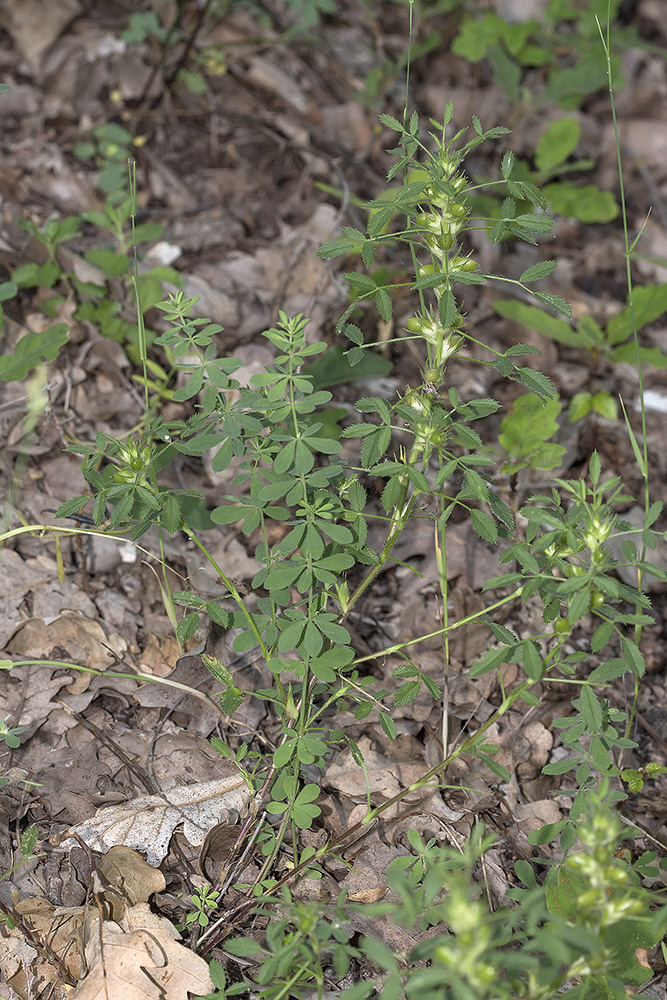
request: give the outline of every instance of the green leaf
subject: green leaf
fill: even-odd
[[[193,612],[184,616],[177,625],[176,634],[179,643],[183,645],[187,640],[193,636],[199,626],[199,617],[198,613]]]
[[[127,256],[104,248],[93,249],[84,252],[84,259],[100,269],[105,276],[110,279],[116,278],[126,273],[129,269],[129,260]]]
[[[526,269],[519,278],[520,283],[529,283],[533,281],[539,280],[551,274],[557,268],[557,263],[552,260],[545,260],[537,263]]]
[[[471,517],[473,526],[478,535],[485,541],[494,544],[498,541],[498,531],[497,526],[493,518],[485,512],[473,508],[471,511]]]
[[[388,737],[393,740],[397,738],[397,731],[396,726],[392,718],[384,712],[380,712],[380,722],[383,730]]]
[[[499,444],[516,461],[529,460],[536,452],[540,445],[544,444],[558,432],[557,418],[561,410],[561,403],[557,400],[543,400],[534,393],[527,393],[520,396],[515,400],[510,413],[501,421],[501,433],[498,438]],[[542,469],[542,465],[531,462],[533,466]],[[546,467],[553,468],[553,464]]]
[[[383,426],[379,426],[365,437],[362,444],[360,456],[361,464],[367,469],[377,464],[384,455],[389,447],[391,442],[391,431],[389,427]]]
[[[14,354],[0,357],[0,382],[19,381],[25,378],[28,372],[42,364],[55,360],[61,347],[68,341],[68,326],[64,323],[60,323],[42,331],[31,331],[27,333],[18,341]]]
[[[304,786],[299,793],[295,802],[301,805],[314,802],[319,796],[321,791],[319,785],[312,783]],[[322,745],[326,750],[326,744],[322,743]]]
[[[168,533],[173,534],[179,529],[181,522],[181,512],[178,500],[173,494],[169,494],[162,508],[160,515],[160,523],[165,528]]]
[[[386,113],[379,114],[379,119],[382,124],[391,129],[400,133],[404,131],[403,125],[394,117]]]
[[[633,304],[634,318],[638,331],[647,324],[659,318],[667,309],[667,283],[658,285],[651,285],[635,288],[633,292]],[[609,321],[606,328],[607,339],[610,344],[616,344],[622,342],[633,334],[633,318],[630,306],[626,305],[618,314]]]
[[[18,289],[18,285],[12,280],[11,280],[0,283],[0,302],[6,301],[16,296]]]
[[[230,954],[240,957],[249,957],[265,950],[252,939],[242,937],[240,938],[234,938],[226,940],[224,944],[224,950]]]
[[[76,513],[79,513],[81,510],[91,498],[90,496],[80,496],[71,499],[62,504],[56,511],[54,516],[57,518],[66,518]]]
[[[555,122],[547,128],[540,138],[535,153],[535,165],[542,174],[550,173],[554,168],[565,162],[570,154],[574,152],[578,144],[580,135],[580,126],[576,119],[569,117],[565,117]]]
[[[619,215],[619,208],[613,195],[609,192],[604,192],[594,185],[577,186],[560,181],[543,186],[542,191],[548,200],[552,211],[565,217],[574,218],[586,223],[601,223],[613,221]]]
[[[506,662],[511,655],[508,647],[503,646],[500,650],[488,650],[472,667],[470,671],[470,677],[472,678],[486,674],[498,668],[502,663]]]
[[[542,659],[536,646],[532,641],[528,640],[522,644],[523,652],[523,664],[526,675],[530,680],[536,681],[541,677],[543,666]]]
[[[603,649],[609,641],[614,630],[613,623],[604,621],[600,624],[593,635],[591,641],[591,650],[596,653]]]
[[[512,319],[541,334],[559,342],[572,346],[580,346],[580,339],[569,323],[550,314],[534,306],[529,306],[514,300],[498,300],[493,303],[496,312],[505,318]]]
[[[548,398],[553,399],[557,398],[557,393],[548,377],[541,372],[530,368],[517,368],[514,373],[517,379],[529,389],[544,398]]]
[[[624,636],[621,639],[622,650],[625,657],[630,668],[637,678],[641,678],[644,674],[646,670],[645,660],[636,643],[632,640]]]
[[[187,380],[186,385],[174,391],[173,400],[181,402],[191,398],[202,390],[204,379],[204,372],[203,368],[196,368]]]
[[[591,411],[592,407],[593,395],[589,392],[586,391],[575,394],[571,399],[568,413],[568,419],[573,423],[582,419]]]
[[[403,707],[412,703],[417,697],[419,693],[420,687],[419,681],[409,681],[401,685],[397,690],[394,696],[394,705],[398,707]]]
[[[591,672],[588,679],[593,684],[606,684],[610,681],[614,681],[618,677],[622,677],[628,670],[628,666],[626,662],[619,657],[614,657],[613,659],[601,664]]]
[[[314,389],[327,388],[361,379],[385,376],[392,370],[392,362],[388,359],[383,357],[373,350],[363,350],[360,362],[353,366],[350,362],[348,355],[342,345],[338,344],[328,350],[315,361],[303,366],[302,374],[312,379]]]
[[[245,692],[234,687],[231,687],[217,695],[221,710],[231,717],[234,714],[243,702],[245,696]]]
[[[298,737],[292,737],[280,745],[274,752],[273,757],[274,766],[279,769],[285,766],[291,759],[296,749]]]
[[[240,520],[248,514],[250,508],[247,506],[231,504],[215,508],[211,513],[211,519],[217,524],[229,524],[234,523]]]
[[[351,544],[354,540],[354,535],[347,527],[331,522],[318,521],[320,529],[332,540],[342,545]],[[340,561],[336,567],[338,569],[349,568],[354,564],[352,559],[349,564],[344,566]],[[327,567],[327,559],[320,564]]]
[[[393,309],[391,300],[387,292],[383,288],[378,288],[375,294],[375,298],[376,306],[380,315],[385,322],[387,322],[392,318]]]
[[[20,288],[28,288],[32,287],[51,288],[56,282],[60,276],[60,271],[57,265],[50,261],[42,265],[31,262],[16,268],[12,275],[13,282]]]
[[[654,501],[649,508],[646,515],[646,521],[645,523],[647,528],[651,527],[655,522],[662,512],[663,506],[663,501]]]

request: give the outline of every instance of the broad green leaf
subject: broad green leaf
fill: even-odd
[[[569,155],[574,152],[578,144],[580,135],[580,126],[576,119],[569,117],[565,117],[551,124],[541,136],[535,152],[535,164],[540,173],[548,173],[555,167],[565,162]]]
[[[392,362],[372,350],[363,350],[360,362],[352,367],[345,349],[338,343],[314,361],[302,367],[302,374],[311,378],[313,383],[313,388],[330,387],[347,383],[356,379],[386,376],[392,370]]]
[[[31,331],[27,333],[18,341],[14,353],[0,357],[0,382],[19,381],[25,378],[28,372],[42,364],[55,360],[61,347],[68,341],[69,334],[67,324],[61,323],[42,331]]]
[[[618,406],[614,397],[606,390],[601,390],[592,397],[591,404],[591,408],[601,416],[607,420],[614,421],[618,420]],[[667,356],[665,356],[665,362],[667,365]]]
[[[249,510],[248,506],[230,504],[215,508],[211,513],[211,519],[218,524],[229,524],[234,523],[240,520],[248,514]]]
[[[511,412],[501,421],[501,432],[498,438],[499,443],[512,458],[519,461],[529,458],[539,446],[545,443],[558,432],[557,418],[561,410],[560,400],[543,400],[534,393],[527,393],[520,396],[515,400]]]
[[[124,254],[120,254],[110,250],[102,248],[94,248],[84,252],[84,259],[100,269],[106,278],[116,278],[126,273],[129,269],[129,258]]]
[[[556,213],[569,218],[574,218],[587,223],[600,223],[613,221],[619,215],[619,207],[614,197],[610,192],[602,191],[594,185],[577,186],[560,181],[543,186],[542,190],[549,202],[551,210]]]
[[[160,524],[171,534],[175,533],[178,529],[181,523],[181,512],[179,502],[176,496],[169,494],[162,508],[160,515]]]
[[[614,317],[608,323],[606,329],[607,339],[610,344],[616,344],[622,342],[632,335],[633,329],[633,312],[637,330],[659,318],[667,309],[667,283],[657,285],[651,285],[635,288],[633,292],[633,310],[627,305]]]
[[[593,395],[589,392],[585,391],[575,394],[571,399],[568,413],[568,417],[571,422],[576,422],[582,419],[590,413],[592,406]]]
[[[419,693],[420,687],[419,681],[408,681],[400,686],[397,690],[394,696],[394,705],[398,707],[403,707],[409,705],[415,700]]]
[[[57,265],[50,261],[42,265],[39,265],[33,262],[27,263],[16,268],[12,275],[13,282],[20,288],[28,288],[32,287],[49,288],[53,287],[60,275],[60,271]]]
[[[580,339],[569,323],[550,314],[534,306],[529,306],[514,300],[498,300],[494,302],[494,309],[503,317],[517,321],[532,330],[559,342],[573,346],[580,346]]]

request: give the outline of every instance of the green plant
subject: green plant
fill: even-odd
[[[637,793],[642,791],[646,780],[655,780],[660,775],[667,774],[667,768],[655,762],[650,762],[640,769],[631,768],[627,768],[622,771],[620,777],[628,785],[629,793]]]
[[[350,942],[346,915],[342,895],[334,906],[328,906],[323,914],[321,903],[314,901],[294,901],[289,891],[284,888],[280,896],[257,908],[257,916],[268,918],[264,945],[250,938],[236,937],[226,942],[225,949],[229,954],[247,959],[260,955],[257,971],[257,983],[260,996],[274,1000],[314,984],[320,997],[326,984],[325,964],[331,965],[338,980],[347,974],[351,961],[361,954]],[[247,987],[239,985],[233,993],[247,992]]]
[[[74,303],[73,318],[80,322],[89,321],[105,336],[124,344],[134,360],[138,360],[139,326],[133,319],[128,317],[126,298],[133,290],[129,252],[140,243],[160,238],[162,227],[149,224],[134,227],[134,236],[127,237],[127,223],[133,216],[133,199],[124,194],[123,200],[108,199],[103,210],[94,210],[60,220],[50,218],[41,229],[28,219],[20,224],[45,248],[48,260],[42,264],[32,262],[21,265],[15,269],[10,280],[0,285],[0,302],[11,300],[22,291],[37,293],[38,306],[46,318],[57,318]],[[44,329],[30,330],[21,337],[12,353],[6,353],[0,360],[0,381],[17,381],[45,362],[53,362],[69,339],[69,323],[59,322]],[[70,271],[59,255],[59,248],[70,241],[80,238],[82,223],[90,223],[111,236],[116,245],[92,248],[84,252],[83,259],[94,269],[93,276],[84,280],[77,276],[76,265]],[[145,310],[152,308],[163,296],[163,282],[181,283],[181,276],[173,268],[158,266],[137,275],[135,284]],[[151,369],[156,376],[169,382],[170,374],[156,365]],[[149,343],[156,336],[150,331],[144,331]],[[151,381],[151,386],[157,389],[159,384]]]
[[[624,630],[650,622],[644,595],[614,579],[608,540],[631,529],[617,518],[614,507],[624,499],[618,480],[602,481],[599,456],[590,459],[590,483],[559,479],[552,494],[532,498],[520,511],[528,526],[524,538],[517,536],[512,512],[493,488],[492,460],[471,424],[498,408],[495,400],[461,400],[453,389],[442,401],[433,392],[443,381],[447,364],[472,339],[455,298],[454,285],[485,280],[459,243],[468,219],[462,158],[481,141],[503,133],[474,123],[475,136],[459,149],[444,135],[452,113],[449,106],[430,149],[421,141],[416,115],[405,126],[387,116],[382,120],[399,134],[398,161],[390,176],[403,172],[403,184],[391,199],[373,202],[367,233],[350,229],[320,251],[328,257],[359,249],[366,266],[392,240],[408,243],[416,272],[411,285],[422,305],[407,324],[408,336],[423,343],[426,355],[421,384],[393,403],[363,397],[357,411],[375,417],[343,428],[343,438],[361,440],[358,466],[340,462],[341,441],[323,434],[318,408],[328,406],[332,394],[315,386],[305,367],[326,345],[307,342],[305,318],[284,316],[264,335],[277,351],[273,364],[242,387],[233,377],[238,361],[216,357],[216,325],[188,318],[193,303],[179,294],[159,304],[171,325],[154,343],[170,351],[183,380],[172,399],[192,405],[192,414],[176,421],[150,420],[142,437],[120,443],[101,436],[87,454],[84,468],[96,491],[92,520],[99,524],[110,513],[112,527],[138,537],[154,522],[164,531],[183,530],[217,571],[221,595],[207,602],[188,590],[172,596],[186,610],[177,628],[181,643],[195,633],[202,613],[233,632],[236,653],[257,649],[273,677],[273,686],[252,693],[271,704],[284,729],[275,751],[246,760],[216,737],[213,747],[235,761],[276,824],[260,832],[264,864],[255,886],[238,885],[259,907],[295,873],[317,873],[319,857],[336,846],[301,849],[298,835],[318,818],[318,785],[307,778],[346,737],[335,728],[335,709],[348,705],[360,721],[374,712],[390,738],[396,734],[391,708],[414,700],[422,682],[436,698],[440,689],[410,662],[405,641],[377,653],[403,652],[406,664],[395,672],[402,684],[393,694],[363,672],[363,659],[355,656],[348,615],[390,558],[395,542],[414,516],[432,518],[443,552],[448,519],[455,507],[464,512],[485,541],[510,540],[501,560],[517,567],[486,585],[502,594],[481,613],[436,629],[447,649],[450,634],[478,616],[487,620],[496,642],[471,669],[472,676],[497,673],[503,699],[489,720],[417,783],[436,781],[454,757],[471,753],[505,781],[509,777],[484,733],[519,700],[535,705],[534,686],[562,677],[580,685],[579,716],[567,721],[563,738],[575,755],[558,769],[576,771],[571,818],[549,834],[571,848],[599,774],[616,774],[615,749],[633,744],[616,730],[622,720],[594,690],[630,669],[638,679],[645,668],[639,646]],[[215,524],[238,524],[257,539],[255,555],[262,566],[251,583],[257,598],[250,605],[189,523],[183,495],[158,486],[159,467],[175,452],[195,455],[210,449],[215,472],[236,464],[235,490],[210,515]],[[312,942],[327,939],[314,914],[282,895],[289,915],[272,922],[257,979],[268,998],[305,982],[321,983],[321,964]],[[546,423],[525,455],[509,422],[504,443],[516,461],[537,457],[551,433],[558,406],[549,380],[513,360],[529,350],[521,345],[502,354],[488,349],[484,362],[529,389],[535,414],[546,400]],[[493,610],[516,599],[540,601],[545,629],[526,639],[492,620]],[[622,649],[585,678],[578,673],[586,654],[571,652],[566,640],[589,614],[597,624],[590,647],[598,656],[612,641]],[[384,319],[392,315],[391,287],[355,273],[348,276],[358,298],[372,299]],[[532,239],[549,224],[538,214],[518,215],[510,210],[493,228],[498,240],[509,230]],[[224,688],[221,704],[233,712],[243,696],[224,663],[208,658],[205,663]],[[364,357],[370,346],[349,319],[355,301],[339,324],[352,342],[350,365]],[[541,201],[535,187],[512,179],[512,156],[506,153],[501,168],[509,193]],[[367,546],[368,518],[379,517],[385,524],[385,542],[377,553]],[[370,506],[364,480],[369,474],[386,480],[379,513]],[[268,874],[287,839],[293,857],[281,881]],[[510,691],[503,687],[501,666],[516,662],[524,675]],[[524,286],[553,270],[550,262],[530,268],[521,278]],[[79,511],[88,498],[78,497],[59,508],[60,517]],[[538,291],[535,298],[566,313],[559,299]],[[398,232],[388,232],[385,225],[402,212],[407,222]],[[420,896],[421,918],[429,922],[433,898]],[[397,430],[410,442],[387,457]],[[658,573],[633,553],[627,557],[643,571]],[[448,953],[444,944],[430,955],[436,966]],[[369,804],[366,822],[404,794],[378,808]],[[471,956],[470,974],[480,975],[479,959]],[[647,519],[647,533],[660,508],[655,504]],[[218,930],[205,940],[208,949],[218,940]],[[242,827],[243,836],[254,822],[254,811]],[[371,956],[383,966],[377,946]]]
[[[204,928],[208,926],[211,918],[210,913],[216,909],[219,891],[213,889],[209,885],[197,886],[191,897],[191,901],[195,911],[186,915],[186,925],[190,925],[196,923],[199,927]]]
[[[533,184],[539,188],[552,213],[587,223],[613,221],[618,215],[618,206],[614,197],[610,192],[603,192],[594,184],[585,185],[569,182],[563,178],[574,172],[579,173],[593,168],[594,161],[579,159],[569,160],[579,144],[580,126],[576,118],[566,117],[554,122],[545,129],[536,146],[533,159],[534,168],[525,160],[518,159],[513,171],[513,177]],[[474,194],[470,202],[476,212],[487,213],[492,220],[502,216],[502,207],[498,199],[488,194]],[[528,206],[526,201],[518,206],[521,211],[527,210]]]
[[[519,471],[526,468],[549,470],[559,465],[565,450],[562,446],[549,442],[558,430],[557,418],[563,406],[558,399],[543,400],[533,392],[520,395],[514,402],[511,410],[501,423],[501,431],[498,441],[508,459],[500,468],[501,473],[516,477]]]
[[[497,463],[473,425],[499,408],[495,399],[461,399],[455,388],[439,396],[450,362],[487,365],[532,393],[501,431],[511,467],[544,460],[560,404],[547,376],[515,360],[535,350],[520,344],[503,353],[490,348],[468,331],[456,286],[486,281],[463,243],[471,218],[465,159],[479,144],[507,133],[473,120],[473,136],[447,135],[453,112],[451,105],[426,139],[417,116],[381,119],[398,137],[389,178],[401,184],[370,204],[367,231],[347,227],[319,251],[325,259],[350,254],[369,269],[391,244],[409,248],[412,277],[394,284],[383,271],[347,275],[354,298],[338,326],[353,344],[346,357],[352,370],[374,347],[351,321],[361,301],[371,302],[385,321],[393,317],[392,291],[409,290],[418,304],[396,341],[411,339],[425,357],[421,379],[393,402],[364,396],[356,402],[360,418],[335,435],[322,417],[332,398],[307,367],[327,346],[307,338],[307,318],[282,315],[264,335],[276,352],[273,363],[243,386],[233,377],[241,363],[217,356],[219,325],[190,317],[194,301],[179,293],[159,302],[170,327],[153,341],[180,379],[171,399],[185,405],[182,419],[166,421],[149,402],[147,343],[140,316],[136,338],[146,397],[146,423],[121,443],[104,434],[84,450],[84,471],[95,492],[91,520],[137,539],[155,524],[159,538],[181,530],[216,571],[221,592],[209,601],[188,590],[167,596],[185,611],[175,628],[182,644],[195,634],[203,614],[232,633],[235,653],[256,652],[271,676],[271,686],[244,694],[226,663],[208,656],[203,662],[221,685],[220,713],[235,712],[245,696],[268,702],[281,726],[275,746],[250,749],[213,737],[213,749],[233,762],[256,792],[253,808],[239,829],[238,844],[253,830],[263,858],[255,882],[234,884],[243,897],[223,924],[204,925],[219,888],[200,888],[191,922],[206,928],[199,942],[207,954],[217,945],[237,957],[261,956],[252,989],[268,1000],[314,985],[322,995],[327,963],[342,977],[358,952],[350,945],[342,900],[322,914],[320,905],[294,900],[287,884],[298,875],[319,875],[321,859],[412,791],[441,782],[448,765],[463,755],[473,756],[504,782],[511,780],[488,736],[490,728],[521,702],[534,707],[552,682],[573,685],[575,715],[557,721],[569,759],[547,765],[546,774],[574,773],[569,817],[532,835],[534,845],[559,839],[566,865],[549,878],[550,895],[521,867],[526,894],[516,897],[517,908],[492,915],[470,887],[469,871],[489,845],[479,832],[458,856],[410,835],[415,858],[389,875],[400,902],[380,911],[409,926],[447,924],[450,930],[424,942],[406,956],[369,939],[364,952],[383,970],[382,997],[525,997],[548,1000],[570,977],[582,977],[570,995],[591,995],[623,997],[625,984],[641,981],[631,949],[619,946],[619,937],[650,944],[665,926],[665,912],[649,918],[650,899],[638,884],[651,862],[630,869],[610,860],[619,832],[605,807],[623,799],[599,780],[620,775],[617,750],[632,746],[625,717],[604,697],[607,684],[626,673],[637,687],[645,668],[639,640],[651,606],[640,587],[643,573],[667,579],[626,537],[637,530],[620,519],[617,508],[628,500],[618,479],[604,479],[598,452],[591,455],[588,480],[555,478],[552,491],[527,499],[516,518],[497,488]],[[487,719],[461,741],[421,777],[378,807],[369,798],[364,819],[320,847],[304,846],[302,834],[319,819],[316,772],[344,744],[364,774],[365,762],[359,749],[337,726],[337,711],[350,709],[358,722],[373,716],[391,739],[398,731],[391,710],[412,703],[423,686],[437,700],[441,689],[410,657],[410,647],[440,635],[447,665],[450,635],[474,621],[485,622],[494,639],[470,671],[472,677],[494,674],[499,697]],[[363,656],[355,655],[352,615],[382,569],[392,565],[395,543],[417,516],[433,524],[444,620],[434,631]],[[232,490],[209,515],[214,524],[241,526],[260,566],[247,596],[210,554],[192,515],[192,493],[161,487],[159,474],[175,453],[197,456],[209,451],[214,472],[235,468]],[[456,510],[487,543],[507,542],[500,559],[509,569],[484,587],[495,594],[483,610],[449,621],[445,546],[449,520]],[[544,197],[533,183],[514,177],[515,158],[507,151],[499,167],[507,197],[490,230],[495,241],[510,235],[530,241],[549,231]],[[494,620],[499,607],[532,603],[539,626],[528,636]],[[264,938],[224,940],[229,928],[250,912],[267,921]],[[610,541],[622,541],[623,559],[639,573],[636,589],[618,581]],[[398,652],[403,661],[390,680],[366,673],[366,662]],[[643,547],[654,546],[661,503],[649,504],[646,481]],[[524,289],[553,272],[553,261],[529,267],[516,284]],[[569,309],[557,296],[535,290],[535,300],[567,317]],[[526,413],[543,415],[545,421],[525,450]],[[89,498],[81,496],[60,506],[59,517],[79,513]],[[641,446],[631,437],[644,479],[648,480],[645,435]],[[377,551],[367,543],[372,520],[385,528]],[[216,972],[218,994],[243,992]],[[342,441],[359,442],[359,453],[344,457]],[[379,501],[369,493],[374,479],[385,482]],[[369,992],[362,982],[347,995],[353,1000]],[[575,848],[577,838],[591,849],[585,858]],[[510,686],[505,664],[517,666]],[[518,210],[527,199],[535,211]]]
[[[13,749],[20,746],[20,740],[17,734],[18,734],[24,731],[24,727],[9,728],[4,720],[0,720],[0,740],[4,741],[8,747]]]
[[[162,76],[166,88],[181,83],[193,94],[207,93],[209,78],[222,75],[227,72],[226,46],[208,43],[207,36],[210,30],[226,16],[237,0],[206,0],[193,16],[185,3],[179,2],[173,12],[165,5],[163,18],[159,18],[159,10],[135,11],[130,15],[127,28],[122,32],[122,39],[129,45],[148,44],[154,51],[153,69],[140,97],[140,102],[147,98],[158,74]],[[301,3],[306,18],[311,10],[317,23],[319,17],[318,7],[326,8],[330,0],[310,0]],[[258,6],[257,12],[261,20],[267,21],[266,13]],[[173,18],[168,26],[164,23],[173,13]]]
[[[41,854],[37,854],[38,834],[36,826],[32,825],[22,832],[19,842],[21,857],[18,861],[0,875],[0,881],[7,878],[22,865],[31,859],[44,856]],[[5,924],[8,930],[12,930],[18,925],[11,912],[10,908],[0,904],[0,925]],[[9,779],[0,778],[0,788],[7,784]],[[9,746],[19,745],[10,743],[7,740]]]
[[[127,164],[134,151],[144,143],[144,137],[134,137],[122,126],[115,122],[106,122],[94,128],[88,139],[77,143],[74,148],[75,155],[82,161],[93,161],[98,168],[97,184],[108,205],[116,205],[126,197],[127,179]]]
[[[221,963],[216,961],[212,961],[209,966],[209,973],[212,981],[215,987],[215,992],[205,996],[202,1000],[226,1000],[227,997],[242,994],[246,992],[246,987],[244,983],[239,983],[228,985],[225,971]]]
[[[408,834],[413,853],[390,864],[386,881],[399,899],[359,907],[339,901],[323,913],[320,904],[294,902],[289,894],[270,897],[256,913],[269,919],[261,943],[249,936],[227,940],[224,952],[256,963],[252,989],[264,1000],[313,984],[322,991],[325,963],[339,980],[361,952],[381,970],[379,978],[359,982],[343,992],[344,1000],[361,1000],[370,995],[438,1000],[462,997],[541,1000],[566,992],[567,997],[624,998],[627,986],[638,986],[651,976],[650,970],[639,964],[633,948],[652,948],[667,927],[667,906],[654,911],[651,894],[640,886],[636,870],[613,853],[624,832],[608,802],[607,784],[587,797],[584,817],[578,827],[581,847],[556,868],[546,889],[538,883],[534,867],[527,861],[516,862],[516,875],[522,887],[509,891],[515,907],[504,906],[493,913],[482,900],[481,887],[472,882],[470,872],[493,843],[478,825],[461,853],[430,841],[425,844],[414,830]],[[406,954],[396,954],[377,938],[366,936],[357,946],[351,943],[346,908],[363,912],[365,919],[388,918],[410,931],[441,927]],[[241,992],[249,987],[238,984],[233,992]]]
[[[635,343],[635,333],[662,316],[667,309],[667,284],[645,286],[634,290],[633,299],[602,328],[590,315],[581,316],[575,328],[568,322],[528,305],[512,300],[496,301],[493,306],[502,317],[514,320],[559,343],[589,353],[592,363],[590,371],[590,388],[578,393],[572,398],[569,409],[569,419],[576,422],[592,412],[614,421],[618,416],[617,403],[606,388],[593,391],[598,371],[603,362],[640,364],[660,368],[667,367],[667,355],[657,347],[649,347]]]
[[[530,96],[534,101],[536,90],[541,100],[558,102],[564,110],[577,108],[586,96],[607,86],[607,55],[599,43],[598,23],[614,22],[621,0],[548,0],[541,19],[532,18],[509,24],[496,14],[471,15],[463,24],[452,46],[454,53],[476,63],[485,58],[490,65],[496,80],[515,101],[521,96],[526,73],[532,70]],[[643,45],[635,30],[614,24],[610,34],[610,59],[614,75],[620,80],[620,51],[624,48]],[[539,89],[534,86],[536,76],[545,83]]]

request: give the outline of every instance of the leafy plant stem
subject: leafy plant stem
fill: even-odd
[[[350,597],[345,612],[340,616],[339,621],[344,621],[353,607],[381,571],[389,558],[392,549],[410,519],[417,498],[413,495],[409,497],[410,481],[405,475],[401,485],[401,491],[395,508],[392,514],[384,545],[377,564],[372,567]],[[427,464],[430,451],[415,443],[405,463],[414,467],[422,457]]]

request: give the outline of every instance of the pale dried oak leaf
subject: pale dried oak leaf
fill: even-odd
[[[162,795],[145,795],[122,804],[101,809],[94,818],[83,822],[72,830],[92,849],[107,853],[111,847],[122,844],[145,854],[149,864],[157,868],[166,855],[171,837],[176,827],[182,823],[184,835],[193,846],[201,846],[209,830],[219,822],[234,822],[246,812],[250,798],[249,786],[235,773],[216,780],[171,788]],[[70,837],[62,846],[71,846],[75,841]]]

